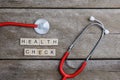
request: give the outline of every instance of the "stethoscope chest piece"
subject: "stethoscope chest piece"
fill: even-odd
[[[34,23],[38,26],[37,27],[33,29],[39,34],[45,34],[49,31],[50,27],[49,22],[47,20],[43,19],[39,19]]]

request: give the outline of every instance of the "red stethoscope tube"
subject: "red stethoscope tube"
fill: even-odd
[[[36,28],[38,26],[35,24],[28,24],[15,22],[1,22],[0,25],[0,27],[7,26],[16,26],[23,27],[32,28]]]
[[[63,80],[67,80],[67,78],[73,78],[82,72],[83,70],[86,66],[87,62],[85,61],[84,61],[78,70],[72,74],[68,74],[64,72],[63,67],[64,64],[66,60],[69,55],[69,54],[68,50],[67,53],[66,51],[60,62],[59,68],[60,72],[61,73],[63,78],[61,79]]]

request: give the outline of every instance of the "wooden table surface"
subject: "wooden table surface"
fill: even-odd
[[[78,76],[73,79],[68,79],[71,80],[120,80],[120,0],[0,0],[0,22],[11,21],[27,23],[34,23],[36,19],[43,18],[49,21],[51,26],[50,31],[45,35],[39,35],[35,33],[33,29],[24,28],[16,27],[1,27],[0,30],[0,80],[59,80],[61,79],[61,75],[59,73],[58,68],[59,62],[64,53],[67,49],[68,47],[80,31],[89,23],[88,19],[91,15],[102,21],[107,29],[110,31],[110,34],[105,36],[94,52],[94,54],[90,61],[89,61],[87,66],[85,70]],[[92,27],[83,35],[77,45],[73,48],[72,53],[69,57],[69,61],[68,61],[71,66],[78,67],[81,61],[86,57],[93,46],[98,39],[100,32],[99,28]],[[59,40],[59,45],[57,46],[23,46],[19,45],[20,41],[20,38],[58,38]],[[51,48],[56,49],[56,56],[52,57],[28,56],[24,56],[23,49],[25,48],[37,48],[42,49]],[[75,71],[74,69],[69,69],[66,65],[65,68],[66,72],[67,72],[71,73]]]

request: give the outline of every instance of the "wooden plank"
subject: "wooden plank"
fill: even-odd
[[[0,0],[0,7],[5,7],[9,8],[9,7],[13,8],[20,7],[24,7],[27,8],[25,7],[35,8],[33,7],[38,8],[120,8],[120,1],[118,0],[113,0],[115,1],[111,0]]]
[[[9,58],[14,59],[18,58],[25,59],[25,58],[28,59],[36,58],[40,59],[40,58],[42,59],[55,58],[53,59],[57,58],[61,58],[64,53],[67,49],[69,45],[72,41],[71,39],[70,42],[65,42],[61,39],[58,46],[43,46],[45,47],[41,46],[20,46],[19,43],[19,38],[9,39],[7,39],[6,41],[4,37],[0,37],[4,40],[1,40],[0,47],[0,58],[2,59],[7,58],[5,59]],[[95,51],[93,57],[91,58],[119,58],[120,54],[118,53],[120,52],[119,48],[119,44],[120,36],[116,35],[109,35],[104,38],[104,39]],[[88,35],[84,37],[87,39],[80,40],[82,41],[78,43],[80,44],[78,44],[76,45],[72,52],[72,54],[70,54],[69,58],[85,58],[88,54],[88,53],[93,46],[95,40],[93,40],[96,38],[93,38],[95,35]],[[56,49],[56,56],[52,57],[48,57],[32,56],[24,56],[24,48],[30,48],[45,49]],[[91,36],[93,39],[90,38]],[[68,39],[69,41],[69,38],[65,38]],[[90,40],[90,42],[87,41]],[[90,37],[88,38],[86,37]],[[66,45],[63,45],[64,44]]]
[[[12,80],[60,80],[61,76],[59,72],[58,71],[58,61],[52,60],[51,61],[47,60],[43,61],[37,60],[30,61],[26,60],[11,60],[13,61],[9,60],[4,60],[0,61],[0,79],[3,80],[9,80],[7,79]],[[105,60],[107,61],[90,61],[87,66],[86,68],[79,76],[75,77],[74,80],[89,80],[87,79],[92,80],[120,80],[120,60],[107,60],[109,61]],[[65,66],[64,69],[65,67],[66,72],[71,73],[75,71],[73,69],[69,69],[69,68]],[[69,79],[69,80],[73,80],[73,79]]]
[[[98,19],[102,21],[105,25],[106,28],[110,30],[111,33],[120,33],[120,27],[119,29],[120,22],[119,24],[120,20],[119,21],[120,14],[119,16],[120,12],[120,9],[91,9],[93,10],[89,9],[66,9],[68,10],[64,9],[0,9],[0,22],[7,21],[26,22],[24,23],[34,23],[37,19],[42,18],[44,18],[50,22],[51,26],[51,30],[56,28],[57,26],[57,29],[62,30],[60,29],[65,29],[65,30],[69,28],[69,32],[71,29],[71,32],[75,30],[78,31],[80,31],[84,26],[88,24],[88,19],[90,16],[94,16]],[[65,34],[65,31],[64,32]]]
[[[119,16],[120,18],[120,9],[113,9],[115,10],[107,9],[108,10],[104,9],[103,10],[99,9],[89,10],[91,9],[75,9],[77,10],[71,9],[67,10],[65,9],[56,10],[58,9],[23,9],[0,9],[0,20],[1,22],[8,21],[12,21],[29,23],[33,23],[36,19],[40,18],[44,18],[48,20],[50,22],[51,26],[51,28],[48,34],[44,35],[39,35],[35,33],[33,29],[28,28],[12,27],[5,27],[0,29],[1,34],[0,35],[0,59],[9,59],[7,58],[14,59],[31,59],[33,58],[44,59],[42,58],[47,59],[52,58],[56,59],[61,58],[64,53],[67,49],[68,47],[77,35],[84,27],[84,26],[88,24],[87,18],[92,15],[96,16],[99,19],[104,23],[106,28],[110,30],[110,35],[106,35],[105,37],[101,43],[96,50],[94,56],[93,54],[93,58],[119,58],[120,54],[119,46],[120,42],[120,37],[119,32],[120,34],[120,29],[119,24],[120,26],[120,21]],[[78,43],[73,50],[72,54],[68,57],[73,58],[85,58],[93,46],[95,42],[98,38],[98,33],[100,33],[99,29],[97,28],[92,27],[87,31]],[[21,38],[58,38],[59,40],[59,45],[57,46],[20,46],[19,43],[20,43],[19,40]],[[25,48],[36,48],[45,49],[43,48],[50,49],[56,49],[56,57],[29,57],[23,56],[23,49]]]

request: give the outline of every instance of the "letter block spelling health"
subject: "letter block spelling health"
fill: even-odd
[[[20,41],[20,45],[58,45],[58,39],[51,39],[47,38],[49,39],[45,38],[21,38]]]

